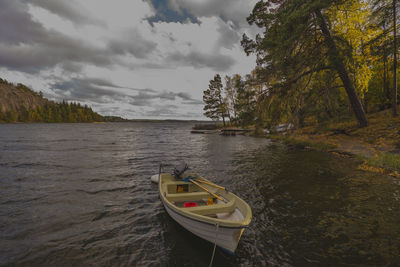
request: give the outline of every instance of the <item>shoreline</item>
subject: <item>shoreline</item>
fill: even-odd
[[[371,146],[371,144],[366,143],[356,137],[346,136],[336,136],[332,138],[321,133],[311,134],[300,133],[296,130],[291,133],[279,135],[272,135],[266,136],[267,138],[285,143],[285,144],[293,146],[297,149],[308,149],[330,153],[343,158],[353,158],[360,161],[358,169],[365,171],[386,174],[390,176],[400,178],[400,155],[395,147],[385,146]]]

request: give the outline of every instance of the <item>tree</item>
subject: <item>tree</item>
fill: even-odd
[[[378,19],[377,24],[386,28],[386,25],[393,25],[385,31],[380,37],[382,39],[386,38],[392,30],[392,40],[393,66],[393,77],[392,100],[392,112],[393,116],[398,116],[397,97],[398,94],[397,89],[397,38],[397,14],[398,16],[397,7],[398,9],[397,0],[373,0],[372,4],[374,11],[373,16]]]
[[[264,29],[263,35],[259,35],[253,40],[244,35],[241,43],[247,54],[253,53],[257,54],[257,64],[259,68],[263,68],[265,73],[269,73],[281,78],[274,87],[278,90],[285,90],[303,78],[325,70],[331,69],[336,71],[346,92],[353,111],[361,128],[368,125],[364,110],[358,97],[353,83],[346,68],[344,58],[347,52],[336,45],[337,39],[331,32],[332,25],[326,13],[332,6],[341,4],[347,1],[332,0],[318,0],[314,1],[294,0],[268,0],[258,2],[248,18],[248,22]]]
[[[224,126],[226,125],[225,120],[227,109],[226,105],[223,98],[222,93],[223,86],[222,84],[220,75],[216,73],[213,80],[210,80],[209,84],[209,88],[203,92],[203,100],[205,103],[203,110],[205,111],[204,115],[214,120],[222,118]]]
[[[252,75],[248,74],[244,81],[240,75],[234,75],[233,79],[235,91],[236,91],[236,96],[234,109],[236,110],[238,122],[243,126],[249,125],[253,123],[256,115],[255,113],[256,109],[257,95],[256,89],[258,84],[254,82]]]
[[[392,110],[393,116],[398,116],[397,103],[397,41],[396,18],[397,0],[392,0],[393,12],[393,51],[394,55],[393,72],[393,99]]]
[[[234,78],[232,78],[229,76],[225,76],[225,85],[224,89],[225,93],[225,101],[229,118],[231,122],[232,121],[235,120],[237,116],[235,106],[236,102],[236,97],[237,93],[234,86]]]

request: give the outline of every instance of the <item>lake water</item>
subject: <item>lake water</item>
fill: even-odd
[[[248,202],[253,212],[253,221],[244,233],[234,256],[227,255],[217,249],[214,261],[214,266],[364,265],[400,265],[400,179],[357,170],[357,161],[320,152],[297,150],[267,139],[240,136],[230,137],[190,134],[191,123],[106,123],[99,124],[0,124],[0,265],[55,266],[89,265],[142,266],[209,266],[213,245],[196,237],[182,228],[169,217],[159,199],[156,185],[151,184],[149,177],[158,172],[158,163],[178,163],[183,160],[189,163],[192,170],[231,190]]]

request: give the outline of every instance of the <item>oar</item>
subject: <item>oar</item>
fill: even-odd
[[[189,179],[189,181],[190,181],[194,184],[198,186],[202,189],[206,191],[213,196],[218,199],[222,201],[224,201],[222,200],[224,199],[219,196],[211,192],[206,188],[198,183],[192,179]]]
[[[195,181],[200,182],[214,187],[224,190],[226,190],[224,187],[217,185],[207,181],[201,180],[197,180]]]

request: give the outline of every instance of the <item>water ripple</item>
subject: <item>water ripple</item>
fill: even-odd
[[[190,135],[191,124],[179,123],[107,123],[103,124],[1,124],[0,158],[0,265],[47,266],[61,265],[70,266],[102,265],[125,266],[208,266],[213,246],[182,228],[167,215],[159,199],[157,186],[150,183],[149,177],[158,172],[159,162],[176,164],[185,159],[194,170],[229,189],[247,201],[253,209],[253,221],[243,235],[235,256],[229,256],[217,250],[213,266],[372,265],[400,264],[399,254],[400,234],[400,182],[390,177],[356,171],[357,162],[347,159],[339,159],[324,153],[294,150],[265,139],[240,136],[224,137],[217,135]],[[173,171],[171,166],[164,171]]]

